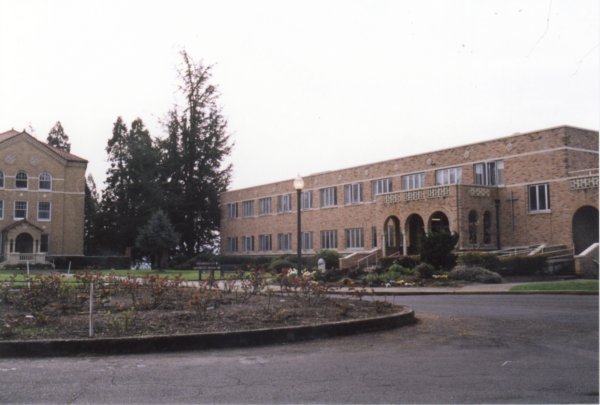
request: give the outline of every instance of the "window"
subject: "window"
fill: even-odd
[[[491,244],[491,234],[492,216],[490,212],[485,210],[483,218],[483,243],[486,244]]]
[[[377,235],[377,229],[374,225],[372,228],[372,233],[371,231],[372,237],[372,247],[376,247],[378,246]]]
[[[406,175],[401,177],[402,187],[403,190],[410,190],[417,189],[425,187],[424,186],[425,173],[415,173],[417,174]]]
[[[453,167],[455,168],[450,168],[437,170],[435,174],[436,176],[436,185],[448,185],[459,184],[461,183],[462,171],[461,167]]]
[[[230,252],[237,252],[238,248],[238,241],[237,237],[227,237],[227,251]]]
[[[28,178],[27,173],[23,171],[19,171],[16,176],[16,184],[15,182],[16,188],[28,189]]]
[[[272,237],[269,233],[269,235],[259,235],[259,251],[271,251],[272,249]]]
[[[3,219],[4,218],[3,214],[4,212],[3,207],[4,209],[3,200],[0,200],[0,219]]]
[[[336,191],[336,187],[329,187],[320,190],[320,206],[323,207],[328,207],[337,205]]]
[[[52,177],[49,173],[45,172],[44,172],[39,175],[39,181],[38,188],[41,190],[51,190],[52,188]]]
[[[312,207],[312,191],[304,191],[303,193],[302,191],[301,202],[301,208],[305,210],[307,209],[311,209]]]
[[[278,234],[278,249],[281,250],[291,250],[291,233],[288,233],[284,234]]]
[[[254,251],[254,236],[242,236],[242,248],[244,252],[249,252]]]
[[[344,186],[344,204],[354,204],[362,202],[362,183],[355,183],[353,184],[348,184]]]
[[[384,179],[380,179],[373,181],[372,186],[373,184],[372,192],[373,200],[378,195],[392,192],[392,179],[390,178],[386,178]]]
[[[228,203],[227,206],[227,215],[229,219],[234,219],[238,217],[238,203]]]
[[[326,231],[321,231],[321,248],[324,249],[337,249],[337,231],[335,230],[324,230]]]
[[[41,235],[40,246],[40,252],[48,253],[49,243],[49,235],[47,234],[43,234]]]
[[[477,227],[478,215],[476,211],[475,210],[471,210],[468,215],[468,221],[469,239],[469,243],[472,244],[477,244]]]
[[[545,184],[532,185],[528,187],[529,201],[529,211],[532,212],[546,211],[550,210],[550,205],[549,186],[547,183]]]
[[[0,173],[0,188],[4,188],[4,174],[1,170]]]
[[[312,250],[313,248],[313,232],[302,232],[301,239],[302,244],[301,245],[301,249],[304,250]]]
[[[478,163],[474,165],[474,180],[475,184],[480,185],[504,185],[504,163],[501,159],[497,161],[487,162]]]
[[[259,199],[259,215],[266,215],[271,213],[271,204],[272,200],[271,197],[266,197],[268,198],[263,198]]]
[[[363,228],[354,228],[345,230],[346,248],[360,248],[364,247]]]
[[[14,219],[25,219],[27,216],[27,201],[15,201],[14,206]]]
[[[292,199],[291,194],[286,194],[278,196],[278,212],[280,213],[287,212],[291,212],[292,208]]]
[[[245,217],[249,217],[254,216],[254,201],[252,200],[248,200],[250,201],[245,201],[242,203],[243,207],[243,216]]]
[[[38,220],[43,221],[49,221],[51,218],[51,203],[49,202],[38,202]]]

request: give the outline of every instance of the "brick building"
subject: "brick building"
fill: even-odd
[[[460,234],[459,246],[460,250],[495,250],[518,246],[541,244],[566,246],[578,253],[598,240],[598,132],[566,126],[562,126],[423,154],[306,176],[301,200],[302,214],[302,250],[309,255],[321,249],[334,249],[343,254],[378,251],[384,255],[414,253],[418,251],[420,233],[438,229],[446,229]],[[225,192],[221,196],[221,251],[225,254],[279,255],[296,252],[296,196],[292,180]]]
[[[0,254],[2,263],[35,262],[44,262],[47,255],[83,255],[85,174],[87,161],[74,155],[50,146],[42,142],[25,132],[11,130],[0,134]]]

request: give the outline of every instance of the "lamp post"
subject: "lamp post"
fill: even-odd
[[[298,176],[293,182],[293,186],[297,193],[297,268],[298,276],[301,276],[301,259],[302,261],[301,252],[302,247],[301,238],[301,198],[302,190],[304,186],[304,182],[302,178],[299,174]]]

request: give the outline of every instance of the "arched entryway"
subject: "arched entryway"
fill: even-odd
[[[594,243],[599,242],[599,213],[597,208],[590,206],[583,206],[576,211],[573,217],[572,224],[572,230],[574,249],[574,253],[578,254]]]
[[[403,240],[401,230],[400,224],[400,220],[395,216],[390,216],[385,220],[384,224],[385,246],[385,254],[389,256],[395,253],[402,253]]]
[[[424,222],[422,218],[417,214],[412,214],[407,218],[406,225],[408,244],[408,248],[407,250],[408,254],[418,254],[420,249],[420,237],[425,233],[424,228]]]
[[[15,242],[15,252],[22,253],[33,253],[33,237],[28,233],[21,233],[16,237]]]
[[[429,219],[429,229],[431,233],[440,232],[450,232],[449,225],[449,221],[447,216],[441,211],[437,211],[432,214]]]

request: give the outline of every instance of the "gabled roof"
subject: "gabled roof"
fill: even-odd
[[[25,225],[33,228],[41,232],[45,231],[41,228],[33,224],[26,219],[22,219],[11,224],[2,229],[2,232],[7,232],[22,225]]]
[[[13,129],[2,133],[0,133],[0,146],[4,142],[20,135],[23,135],[29,138],[33,141],[41,145],[53,153],[57,155],[61,158],[68,161],[75,162],[87,163],[87,160],[70,153],[51,146],[44,142],[40,141],[25,131],[20,132]]]

